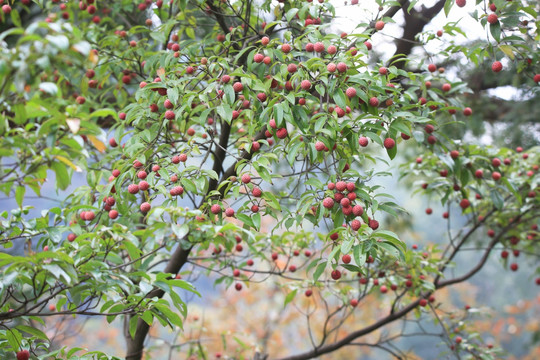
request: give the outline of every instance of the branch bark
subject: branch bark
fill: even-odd
[[[389,63],[399,68],[403,68],[405,64],[403,61],[393,62],[396,56],[404,57],[410,54],[416,42],[415,39],[416,35],[422,31],[426,24],[430,23],[435,16],[443,9],[446,0],[439,0],[436,4],[429,8],[422,6],[422,11],[416,11],[413,7],[409,14],[406,9],[409,5],[409,1],[403,2],[401,7],[403,11],[405,22],[403,29],[403,34],[401,38],[396,40],[396,50]]]

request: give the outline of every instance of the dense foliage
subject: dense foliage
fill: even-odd
[[[470,116],[482,111],[468,104],[473,87],[435,63],[465,59],[479,72],[500,75],[510,71],[520,74],[519,92],[525,97],[539,96],[538,4],[533,1],[480,1],[469,15],[487,32],[475,46],[464,46],[453,36],[464,32],[459,23],[447,23],[439,33],[419,32],[416,43],[442,42],[441,53],[421,58],[396,55],[389,62],[373,65],[369,60],[380,45],[371,39],[401,11],[421,11],[418,1],[377,1],[371,20],[359,23],[351,33],[333,33],[334,1],[143,1],[2,1],[2,25],[0,57],[0,190],[19,207],[2,213],[0,267],[0,352],[3,357],[34,358],[111,358],[96,349],[50,348],[49,336],[43,332],[44,319],[63,315],[104,316],[109,322],[125,321],[126,359],[141,359],[150,325],[182,328],[188,309],[178,289],[205,296],[188,281],[192,272],[212,273],[217,285],[243,291],[254,282],[273,282],[285,293],[284,306],[312,307],[312,311],[323,311],[322,298],[334,309],[310,333],[298,355],[285,348],[269,348],[255,356],[306,359],[336,351],[388,325],[416,315],[434,317],[441,326],[447,355],[489,359],[500,358],[499,348],[485,345],[481,338],[437,312],[437,291],[467,280],[478,272],[496,249],[503,250],[503,262],[514,272],[519,266],[510,253],[538,254],[539,172],[540,154],[537,147],[511,149],[461,141]],[[390,167],[398,167],[405,181],[414,181],[414,192],[447,206],[448,239],[421,253],[392,229],[392,220],[408,212],[379,183],[380,177],[391,176]],[[33,209],[25,204],[29,196],[46,196],[49,191],[66,191],[60,207]],[[447,271],[464,246],[478,246],[477,262],[453,275]],[[341,326],[353,318],[357,307],[379,314],[374,319]],[[445,15],[466,5],[464,0],[438,2]],[[366,344],[397,353],[387,346],[392,334]],[[235,356],[250,358],[257,352],[253,347],[243,345]],[[449,220],[461,211],[467,220],[458,230]],[[199,343],[188,354],[204,358],[209,350]],[[70,186],[74,177],[83,175],[84,186]],[[401,149],[412,149],[412,156],[397,156]],[[537,268],[527,268],[532,283]]]

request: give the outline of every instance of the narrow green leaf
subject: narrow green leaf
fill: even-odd
[[[288,304],[293,300],[297,293],[297,289],[294,290],[288,294],[287,295],[285,298],[284,305],[285,308],[287,304]]]
[[[17,186],[16,190],[15,191],[15,195],[16,201],[20,208],[22,208],[22,205],[26,189],[24,186]]]

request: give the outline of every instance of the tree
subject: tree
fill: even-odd
[[[205,295],[185,279],[202,267],[217,283],[244,293],[251,282],[275,283],[288,309],[309,308],[307,334],[299,351],[263,346],[263,352],[241,343],[237,357],[309,359],[355,346],[381,349],[398,358],[405,357],[391,342],[412,334],[391,327],[417,317],[433,317],[442,330],[438,334],[453,357],[499,358],[499,352],[440,310],[437,294],[476,275],[494,252],[502,251],[503,260],[513,272],[521,266],[508,251],[538,256],[538,147],[514,149],[470,144],[448,135],[463,133],[468,117],[483,109],[469,106],[471,87],[428,58],[411,57],[412,45],[441,41],[445,44],[439,55],[449,64],[463,58],[474,64],[478,74],[517,72],[521,80],[519,88],[524,97],[538,96],[538,6],[535,2],[498,0],[467,5],[471,16],[488,34],[473,47],[461,44],[452,35],[464,32],[457,23],[447,23],[440,34],[422,30],[440,12],[465,7],[465,0],[439,1],[429,9],[415,1],[372,2],[380,8],[348,34],[328,31],[336,10],[329,1],[175,1],[55,2],[16,1],[2,4],[0,72],[1,189],[18,207],[2,213],[1,242],[7,252],[0,253],[0,350],[5,357],[112,358],[100,351],[51,347],[48,335],[43,330],[44,319],[66,316],[102,316],[110,322],[124,322],[127,360],[143,359],[150,326],[182,327],[188,312],[184,295]],[[378,180],[397,164],[404,179],[415,182],[413,191],[447,206],[448,240],[421,253],[394,231],[391,218],[399,219],[407,210],[382,189]],[[369,61],[379,45],[370,38],[405,13],[404,33],[392,58],[374,65]],[[66,195],[59,207],[33,209],[28,203],[30,190],[42,200],[53,189]],[[465,247],[477,247],[475,262],[453,274],[448,270]],[[204,357],[208,349],[198,341],[189,354]],[[372,316],[356,321],[359,306]],[[463,215],[465,223],[457,229],[451,219]],[[76,177],[85,184],[70,187]],[[540,270],[527,268],[529,277]],[[357,0],[341,6],[358,6]]]

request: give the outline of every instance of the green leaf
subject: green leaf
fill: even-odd
[[[129,322],[129,330],[130,336],[131,336],[133,340],[134,338],[137,327],[138,319],[140,317],[133,315]]]
[[[69,186],[71,181],[67,168],[63,163],[57,162],[53,162],[51,166],[56,175],[56,184],[59,189],[64,190]]]
[[[189,226],[186,224],[179,225],[175,224],[172,224],[172,230],[178,239],[181,239],[185,237],[185,235],[187,235],[189,231]]]
[[[322,274],[324,271],[327,265],[327,261],[320,263],[317,267],[313,275],[313,280],[316,282]]]
[[[284,305],[284,307],[288,304],[293,300],[297,293],[297,289],[294,290],[288,294],[287,295],[285,298]]]
[[[334,93],[333,98],[337,105],[344,110],[345,110],[346,106],[346,100],[345,96],[343,92],[339,87],[338,89],[336,89]]]
[[[13,24],[17,27],[21,27],[22,25],[20,16],[18,11],[14,8],[12,8],[11,11],[11,17]]]
[[[451,9],[454,2],[454,0],[446,0],[445,4],[444,5],[444,12],[446,17],[448,17],[448,15]]]
[[[499,210],[500,210],[503,208],[504,204],[504,200],[502,196],[498,191],[494,190],[492,190],[490,194],[491,199],[495,207]]]
[[[397,144],[391,148],[387,149],[389,148],[385,149],[387,150],[387,153],[391,160],[393,160],[397,154]]]
[[[13,351],[18,351],[21,347],[21,343],[23,338],[20,332],[15,329],[7,329],[5,334],[8,342],[11,347],[12,347]]]
[[[16,201],[20,208],[22,208],[22,205],[26,189],[25,186],[17,186],[16,190],[15,191],[15,195]]]
[[[490,24],[490,32],[494,39],[498,42],[500,42],[501,28],[500,23],[498,22],[494,24]]]
[[[287,22],[290,22],[293,17],[295,17],[299,10],[298,8],[294,7],[287,11],[287,13],[285,15]]]
[[[40,330],[36,328],[24,325],[18,325],[16,328],[21,331],[24,332],[28,333],[38,338],[43,340],[48,341],[48,338],[45,333]]]
[[[232,120],[232,110],[228,104],[224,104],[219,106],[218,106],[216,110],[220,117],[228,123],[230,123]]]
[[[363,266],[367,258],[367,254],[364,252],[363,251],[363,247],[361,244],[357,244],[359,245],[354,246],[353,251],[353,256],[355,260],[357,266]]]

